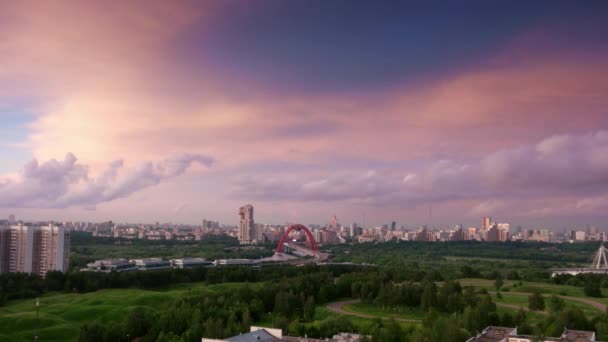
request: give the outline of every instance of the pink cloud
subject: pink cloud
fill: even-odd
[[[36,117],[30,124],[27,146],[40,161],[56,158],[70,150],[89,166],[90,175],[103,175],[109,162],[123,158],[129,167],[175,154],[212,155],[218,160],[215,177],[226,189],[230,186],[221,172],[241,169],[246,165],[276,161],[328,165],[320,170],[307,170],[256,180],[256,175],[240,179],[245,195],[296,200],[355,200],[365,203],[385,201],[486,201],[497,192],[513,189],[552,196],[558,191],[557,183],[572,191],[601,182],[607,166],[604,131],[608,123],[608,63],[590,53],[575,57],[534,50],[531,44],[515,43],[477,67],[453,72],[415,87],[403,85],[381,94],[274,95],[273,89],[251,89],[247,95],[232,95],[233,87],[202,60],[193,66],[172,52],[182,36],[213,14],[213,10],[160,1],[140,3],[62,3],[19,2],[7,5],[2,12],[12,20],[0,22],[0,104],[19,96],[40,99]],[[366,172],[378,162],[391,163],[426,160],[441,160],[425,170],[378,169],[373,175]],[[364,170],[343,170],[332,164],[337,159],[368,161]],[[522,49],[526,52],[525,63],[521,59]],[[602,49],[596,54],[607,57]]]
[[[88,166],[77,162],[76,158],[72,153],[68,153],[63,161],[52,159],[41,164],[35,159],[28,163],[18,175],[12,177],[0,178],[0,208],[63,208],[75,206],[89,208],[101,203],[108,202],[121,198],[125,198],[138,191],[155,186],[166,180],[183,175],[192,164],[199,163],[209,168],[213,162],[212,158],[200,155],[177,155],[157,163],[148,162],[143,163],[132,169],[124,169],[122,160],[115,161],[106,166],[99,176],[95,178],[91,177]]]

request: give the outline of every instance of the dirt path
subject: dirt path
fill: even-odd
[[[558,297],[569,300],[575,301],[586,304],[590,305],[602,311],[602,312],[606,312],[606,305],[588,298],[567,296],[557,295],[556,296]],[[533,293],[517,292],[501,292],[504,294],[510,294],[508,293],[519,295],[524,295],[528,296],[532,294]],[[492,293],[496,293],[493,290]]]
[[[520,305],[510,304],[505,303],[495,302],[496,305],[502,307],[518,310],[521,308],[523,308],[526,312],[531,311],[526,307],[524,307]],[[543,311],[533,311],[531,312],[542,314],[547,314],[547,312]]]
[[[373,319],[376,318],[388,319],[393,318],[397,321],[406,322],[413,322],[417,323],[422,321],[421,320],[413,319],[407,319],[392,317],[389,315],[385,317],[371,315],[357,312],[349,311],[345,310],[344,306],[352,304],[355,304],[361,301],[356,299],[354,300],[349,300],[330,303],[327,305],[327,309],[335,313],[346,315],[357,316],[357,317]]]
[[[348,311],[344,309],[344,306],[361,302],[355,299],[356,300],[349,300],[330,303],[327,306],[328,310],[340,314],[372,319],[376,318],[391,319],[390,315],[383,317],[366,314],[352,311]],[[603,312],[606,312],[607,306],[601,303],[588,298],[577,297],[557,295],[558,297],[569,300],[575,301],[589,305]],[[519,305],[495,302],[497,306],[518,310],[522,306],[524,310],[529,311],[529,308]],[[397,318],[395,316],[395,321],[410,322],[420,322],[422,320]],[[523,295],[528,296],[532,293],[519,292],[502,292],[508,294]],[[548,314],[544,311],[534,311],[535,313],[544,314]],[[495,293],[493,290],[491,293]]]

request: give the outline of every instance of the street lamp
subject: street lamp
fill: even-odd
[[[39,325],[39,307],[40,305],[39,300],[40,299],[36,298],[36,332],[35,336],[34,341],[38,341]]]

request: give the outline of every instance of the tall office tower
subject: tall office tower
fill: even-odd
[[[239,222],[238,239],[241,244],[249,244],[252,242],[252,238],[255,238],[254,212],[253,206],[249,204],[239,208]]]
[[[51,225],[43,227],[31,227],[20,224],[13,226],[0,228],[0,272],[14,272],[33,273],[44,277],[48,271],[55,270],[64,272],[68,270],[69,262],[69,232],[62,227],[53,226]]]
[[[15,216],[14,214],[10,214],[8,218],[8,222],[10,226],[11,225],[15,224]]]
[[[483,220],[483,224],[482,226],[483,230],[488,230],[491,226],[491,218],[489,217],[484,217]]]
[[[392,221],[391,226],[391,231],[395,231],[396,227],[396,221]]]

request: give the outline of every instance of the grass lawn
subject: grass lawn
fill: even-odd
[[[97,320],[104,323],[122,321],[131,310],[137,306],[148,307],[155,311],[159,311],[179,297],[190,292],[197,293],[204,291],[213,291],[221,288],[237,286],[239,284],[222,284],[207,286],[202,283],[195,283],[179,285],[168,290],[112,289],[82,294],[72,293],[68,294],[58,293],[50,293],[40,297],[40,341],[73,341],[77,339],[81,325],[85,323]],[[36,316],[35,299],[11,301],[4,306],[0,307],[0,341],[4,342],[33,340],[36,327]]]
[[[501,292],[502,298],[497,298],[495,293],[492,294],[493,300],[498,303],[502,303],[520,306],[527,310],[528,304],[528,295],[514,294]],[[584,314],[588,317],[592,317],[602,312],[598,309],[588,304],[566,299],[562,299],[565,301],[567,308],[577,308],[583,311]],[[549,296],[545,296],[545,306],[547,306],[547,302]]]
[[[608,303],[608,298],[595,298],[585,296],[583,288],[579,287],[564,285],[560,285],[545,283],[521,281],[523,285],[513,286],[520,283],[518,281],[504,280],[504,285],[502,288],[503,292],[506,289],[512,292],[532,292],[536,290],[540,291],[543,295],[549,295],[553,294],[560,295],[578,297],[585,297],[605,303]],[[490,291],[495,291],[494,280],[472,278],[458,279],[462,286],[466,286],[471,285],[478,288],[484,288]],[[603,296],[608,297],[608,289],[602,289]]]
[[[343,309],[347,311],[359,313],[386,318],[413,319],[422,320],[427,312],[420,308],[414,308],[403,306],[382,307],[381,305],[366,303],[356,303],[344,306]]]

